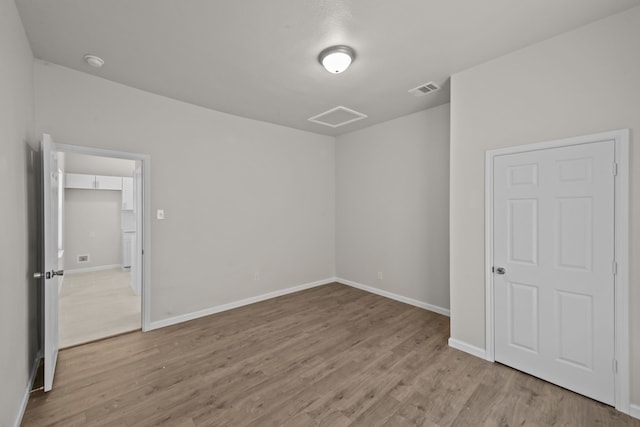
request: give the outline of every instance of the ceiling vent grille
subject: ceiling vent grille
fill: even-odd
[[[367,115],[342,106],[338,106],[308,119],[309,121],[334,128],[335,128],[360,120],[368,117]]]
[[[409,90],[408,92],[414,95],[415,96],[422,96],[435,91],[439,90],[440,88],[438,85],[433,82],[428,82],[417,87]]]

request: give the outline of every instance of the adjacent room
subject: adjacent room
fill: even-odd
[[[59,172],[63,175],[59,221],[59,244],[64,272],[59,298],[59,348],[65,348],[140,329],[141,325],[141,292],[134,257],[136,250],[136,212],[134,177],[136,166],[135,161],[69,153],[61,153],[58,158]]]
[[[640,0],[403,1],[253,1],[0,0],[0,215],[2,219],[0,313],[0,426],[141,425],[189,426],[617,425],[640,426],[640,226],[640,152],[635,145],[640,126]]]

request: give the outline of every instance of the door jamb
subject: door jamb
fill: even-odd
[[[627,414],[630,412],[630,381],[629,330],[630,326],[629,309],[629,274],[630,270],[629,255],[629,139],[630,133],[629,128],[544,142],[510,147],[486,151],[485,156],[485,341],[486,360],[495,362],[494,343],[494,289],[492,268],[493,258],[493,163],[496,156],[607,141],[614,141],[615,161],[617,165],[617,174],[615,178],[614,235],[615,241],[614,252],[617,264],[617,272],[614,276],[615,290],[614,316],[615,340],[614,356],[617,363],[617,369],[614,369],[614,379],[615,409]]]
[[[133,153],[129,152],[56,143],[59,152],[98,156],[140,161],[142,166],[142,179],[143,183],[142,200],[142,239],[138,239],[142,244],[139,249],[142,254],[142,269],[141,298],[142,302],[141,309],[141,327],[143,332],[150,330],[150,312],[151,290],[150,262],[151,258],[150,231],[150,217],[151,213],[150,204],[151,158],[148,154]]]

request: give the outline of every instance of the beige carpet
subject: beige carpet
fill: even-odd
[[[64,348],[131,331],[141,329],[141,297],[134,294],[130,285],[131,272],[124,272],[119,269],[101,271],[69,275],[65,276],[60,297],[59,316],[59,347]]]

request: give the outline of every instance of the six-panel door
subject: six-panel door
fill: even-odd
[[[608,404],[614,404],[614,279],[612,267],[614,259],[614,142],[609,141],[497,156],[494,161],[494,263],[505,269],[504,275],[494,275],[495,360]]]

